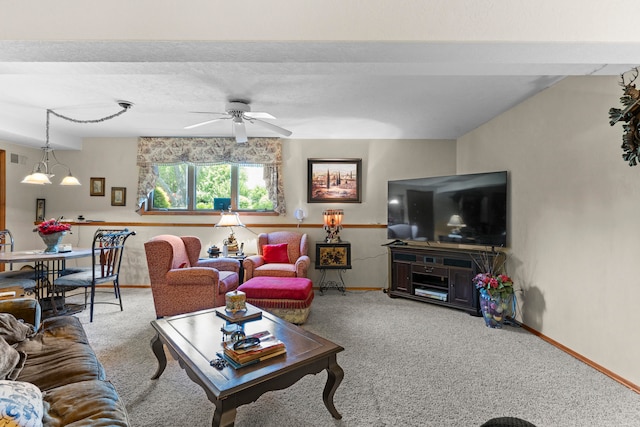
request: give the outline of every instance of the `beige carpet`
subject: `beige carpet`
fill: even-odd
[[[495,416],[516,416],[530,421],[538,426],[640,426],[640,395],[614,381],[520,328],[513,327],[497,330],[486,328],[482,319],[459,311],[403,299],[391,299],[380,291],[339,293],[331,291],[323,296],[317,294],[305,328],[345,347],[337,358],[345,373],[344,380],[335,395],[335,405],[344,418],[340,421],[333,419],[322,403],[322,392],[326,378],[326,373],[306,377],[288,389],[267,393],[255,402],[238,408],[236,426],[364,426],[477,426]],[[150,289],[123,289],[124,313],[114,306],[96,305],[93,324],[89,324],[87,311],[78,314],[100,359],[127,406],[133,426],[211,426],[213,407],[200,387],[191,382],[173,359],[159,380],[150,380],[157,366],[149,344],[154,332],[149,324],[155,317]],[[211,331],[211,339],[219,340],[219,331]]]

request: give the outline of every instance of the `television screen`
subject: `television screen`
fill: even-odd
[[[387,238],[406,241],[442,242],[490,246],[506,246],[507,240],[507,171],[388,181],[388,217]]]

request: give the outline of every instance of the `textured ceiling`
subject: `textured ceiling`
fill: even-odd
[[[291,139],[455,139],[567,76],[596,75],[617,75],[640,63],[640,45],[632,43],[502,43],[340,42],[242,42],[162,41],[118,42],[0,41],[0,139],[38,148],[44,144],[46,109],[52,109],[67,116],[84,120],[110,115],[119,109],[116,101],[125,100],[134,103],[132,110],[112,120],[96,124],[75,124],[52,116],[50,125],[51,143],[55,148],[80,149],[83,137],[198,136],[232,136],[231,121],[221,121],[189,130],[183,127],[214,117],[199,112],[223,112],[228,100],[247,100],[254,111],[265,111],[277,118],[271,122],[292,131]],[[279,136],[264,127],[247,124],[248,136]]]

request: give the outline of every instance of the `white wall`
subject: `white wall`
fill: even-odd
[[[310,235],[312,242],[322,240],[327,234],[318,226],[322,221],[322,211],[329,207],[342,208],[345,212],[345,228],[341,234],[343,239],[352,243],[352,269],[344,274],[347,287],[386,288],[388,278],[386,248],[380,245],[387,242],[385,228],[350,228],[350,225],[385,225],[387,215],[386,202],[387,180],[451,174],[455,172],[455,141],[395,140],[283,140],[284,181],[288,213],[285,217],[243,215],[242,219],[249,229],[235,230],[237,238],[245,244],[245,252],[256,252],[256,233],[274,229],[254,227],[250,224],[297,224],[292,213],[299,207],[308,214],[300,229]],[[18,233],[21,250],[42,246],[37,235],[32,232],[36,198],[46,198],[47,217],[77,218],[80,213],[87,219],[134,223],[131,227],[138,233],[128,241],[121,284],[149,284],[143,243],[154,235],[165,233],[180,235],[195,235],[200,237],[204,249],[214,243],[219,245],[229,232],[212,228],[187,226],[196,223],[217,223],[218,213],[207,216],[175,216],[139,215],[135,210],[137,171],[136,162],[137,138],[85,139],[82,151],[56,151],[59,160],[69,165],[83,185],[79,187],[61,187],[56,184],[61,176],[54,177],[54,185],[42,187],[19,184],[20,179],[29,172],[40,153],[36,150],[27,151],[30,158],[22,165],[14,165],[8,179],[7,206],[17,213],[8,218],[7,225],[10,229],[28,230],[28,240],[23,238],[24,232]],[[363,167],[362,203],[329,204],[325,203],[307,204],[307,158],[361,158]],[[75,226],[63,242],[79,247],[87,247],[98,224],[94,226]],[[127,187],[126,207],[111,207],[110,202],[111,187]],[[105,197],[89,196],[89,181],[91,177],[105,177]],[[157,227],[145,225],[154,223],[186,224],[184,226]],[[0,143],[9,153],[21,148]],[[319,280],[319,275],[313,268],[310,274],[314,281]],[[315,245],[311,245],[310,256],[315,260]],[[87,260],[71,261],[80,264]]]
[[[640,280],[637,270],[640,241],[634,221],[637,216],[640,197],[640,167],[629,167],[621,158],[622,124],[611,127],[608,123],[608,108],[619,107],[620,85],[615,77],[574,77],[563,80],[458,140],[458,174],[502,169],[510,171],[510,202],[511,233],[509,271],[522,291],[519,295],[524,323],[635,384],[640,384],[640,371],[636,363],[640,358],[640,309]]]

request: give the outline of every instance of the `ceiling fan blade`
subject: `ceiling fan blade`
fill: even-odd
[[[226,118],[218,118],[214,119],[202,122],[187,126],[184,127],[185,130],[190,129],[191,129],[205,125],[219,121],[224,119]]]
[[[244,122],[240,118],[237,120],[233,119],[233,127],[236,140],[237,143],[244,143],[248,141],[247,139],[246,128]]]
[[[292,132],[288,130],[273,124],[256,118],[251,117],[247,118],[251,123],[255,123],[267,128],[268,128],[282,135],[287,136],[291,136]]]
[[[268,113],[264,112],[247,112],[243,114],[251,118],[262,119],[275,119],[277,118]]]

